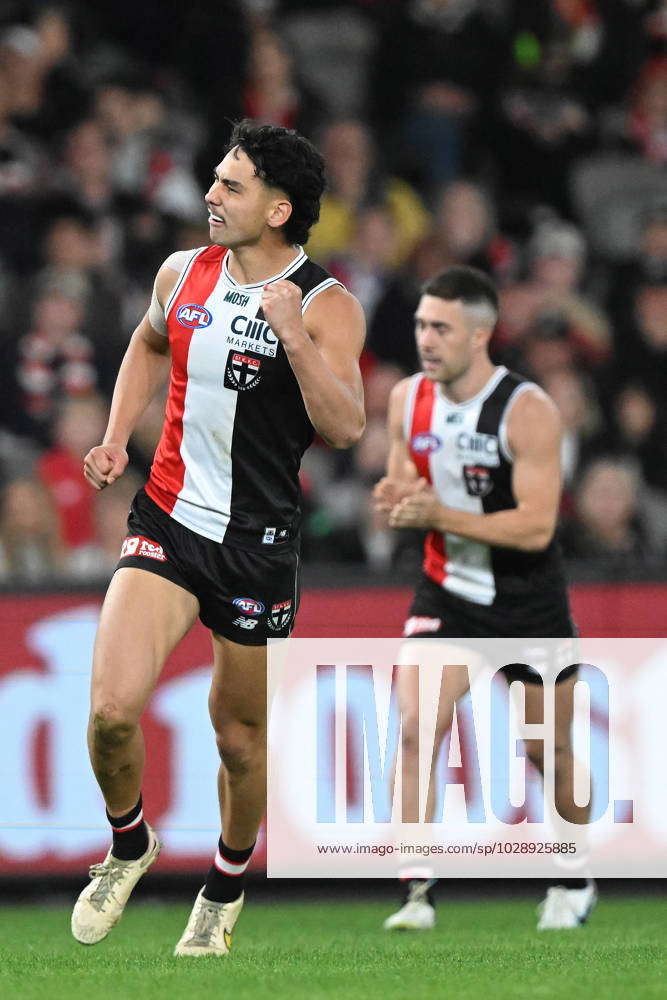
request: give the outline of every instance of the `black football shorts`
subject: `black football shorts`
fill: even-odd
[[[268,553],[249,551],[213,541],[187,528],[168,515],[141,489],[134,498],[128,519],[128,530],[116,568],[133,567],[160,575],[193,594],[199,600],[201,621],[211,631],[232,641],[249,646],[265,645],[269,637],[284,638],[290,634],[299,602],[299,563],[298,544],[290,543]]]
[[[578,632],[571,618],[566,597],[547,603],[543,610],[532,609],[527,613],[521,610],[478,605],[450,594],[423,573],[419,579],[404,629],[404,637],[462,638],[477,639],[500,638],[526,638],[528,650],[534,646],[534,639],[549,637],[574,640]],[[542,680],[541,673],[523,664],[515,663],[504,666],[503,671],[508,681],[519,680],[538,683]],[[557,682],[561,682],[577,672],[577,664],[558,671]]]

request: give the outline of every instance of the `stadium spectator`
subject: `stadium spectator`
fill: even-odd
[[[83,459],[88,452],[103,436],[106,425],[106,404],[99,396],[90,396],[66,399],[59,407],[54,429],[54,445],[41,456],[37,465],[37,471],[41,481],[50,494],[58,522],[61,548],[70,556],[75,550],[89,547],[95,542],[94,496],[82,476]]]
[[[505,284],[517,275],[518,257],[514,244],[498,232],[494,206],[489,192],[481,185],[469,179],[461,179],[450,184],[441,192],[435,207],[435,230],[441,239],[452,263],[468,265],[480,268],[493,275],[500,284]]]
[[[647,528],[642,516],[641,501],[641,477],[637,465],[627,458],[602,456],[593,460],[584,472],[576,492],[575,503],[575,518],[562,533],[563,546],[567,555],[576,558],[613,560],[618,565],[630,559],[647,562],[656,554],[651,548]]]
[[[25,476],[8,483],[3,489],[0,504],[0,579],[16,584],[35,583],[58,574],[62,567],[62,554],[56,517],[49,495],[40,482],[32,477]]]
[[[586,366],[593,368],[607,360],[611,350],[611,333],[606,315],[582,290],[586,252],[585,240],[575,227],[559,220],[547,220],[536,227],[528,245],[529,272],[527,280],[511,285],[501,292],[500,328],[497,340],[501,347],[512,343],[548,318],[549,322],[562,328],[567,342],[575,357]]]
[[[393,277],[393,262],[395,255],[395,229],[386,208],[372,206],[361,211],[356,223],[349,253],[332,257],[329,262],[330,271],[359,299],[365,312],[367,324],[371,322],[378,302]]]
[[[63,398],[84,396],[96,390],[100,383],[94,344],[81,331],[85,312],[80,285],[75,281],[46,284],[35,299],[30,324],[26,333],[10,338],[3,347],[0,369],[0,422],[15,434],[24,435],[45,446],[51,445],[53,425],[59,403]]]
[[[307,250],[312,257],[325,264],[333,257],[348,253],[351,249],[357,215],[362,210],[372,206],[384,208],[391,219],[395,231],[393,263],[397,265],[404,262],[419,240],[425,234],[428,224],[428,215],[418,194],[404,181],[392,176],[386,176],[380,169],[370,129],[360,120],[344,120],[328,125],[321,138],[320,147],[326,162],[329,187],[322,201],[320,219],[312,231]]]
[[[564,490],[564,509],[568,510],[570,493],[573,484],[576,480],[579,469],[589,456],[591,443],[600,432],[602,425],[602,415],[596,395],[596,391],[590,380],[580,372],[572,368],[556,367],[542,380],[542,386],[556,404],[560,414],[562,425],[561,456],[561,466]]]
[[[411,177],[418,178],[419,186],[430,195],[458,176],[479,149],[479,135],[488,123],[505,51],[502,25],[489,6],[474,0],[423,0],[419,2],[395,6],[385,20],[374,57],[373,113],[379,127],[387,138],[387,150],[395,143],[394,158]]]
[[[289,128],[294,128],[302,134],[311,137],[324,116],[324,109],[316,96],[296,78],[291,54],[285,41],[273,30],[267,26],[259,26],[252,33],[248,75],[243,95],[244,112],[246,116],[262,123],[279,125]]]
[[[437,234],[431,234],[419,243],[407,263],[389,283],[384,294],[379,301],[369,326],[366,347],[379,360],[399,366],[405,374],[412,374],[417,368],[417,355],[414,333],[414,314],[419,298],[421,285],[449,263],[447,251]]]
[[[612,416],[615,446],[618,450],[633,453],[640,462],[643,476],[649,486],[667,492],[667,419],[664,398],[657,400],[653,398],[641,381],[629,381],[619,392],[613,400]]]
[[[112,157],[114,185],[125,194],[139,196],[158,209],[184,219],[195,219],[202,216],[202,193],[193,174],[194,150],[199,139],[198,131],[193,120],[177,112],[176,108],[168,108],[165,95],[143,80],[128,77],[111,80],[97,88],[95,97],[96,117],[104,129],[113,148]]]

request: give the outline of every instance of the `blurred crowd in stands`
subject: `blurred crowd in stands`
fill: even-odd
[[[152,402],[131,444],[131,470],[111,489],[96,495],[81,478],[82,456],[101,439],[115,374],[132,330],[147,308],[155,271],[170,252],[209,243],[203,194],[235,120],[241,116],[297,128],[315,142],[327,158],[329,187],[306,251],[341,279],[364,305],[369,331],[363,362],[369,429],[353,453],[335,453],[316,443],[304,461],[304,551],[313,560],[364,562],[377,572],[415,563],[415,538],[390,534],[371,512],[369,491],[383,471],[387,448],[385,421],[388,395],[397,380],[416,370],[412,319],[422,281],[451,263],[469,263],[487,270],[499,284],[502,305],[493,358],[535,379],[552,395],[562,415],[564,480],[561,539],[567,555],[621,575],[630,564],[658,567],[667,555],[667,5],[663,0],[254,0],[33,3],[0,0],[0,580],[31,582],[58,575],[81,579],[108,574],[115,564],[131,496],[147,475],[161,426],[165,396]]]

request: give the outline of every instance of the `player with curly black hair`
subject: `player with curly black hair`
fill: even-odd
[[[312,144],[292,130],[243,122],[236,125],[207,195],[211,245],[170,255],[158,272],[151,306],[132,337],[118,376],[105,441],[86,455],[84,473],[97,490],[112,484],[128,466],[126,444],[136,422],[163,379],[171,373],[164,427],[147,484],[133,503],[118,566],[103,606],[94,655],[89,741],[92,766],[105,799],[114,841],[105,860],[91,869],[91,881],[77,901],[71,921],[75,939],[91,945],[103,939],[119,919],[134,885],[160,854],[160,841],[143,816],[141,793],[144,751],[140,720],[167,657],[199,617],[212,633],[214,661],[209,710],[221,760],[218,787],[223,831],[214,860],[175,955],[226,955],[243,901],[243,882],[266,804],[266,644],[269,637],[287,637],[298,606],[299,464],[316,432],[335,448],[348,448],[358,440],[364,428],[363,391],[358,361],[365,336],[360,304],[326,271],[308,259],[301,246],[318,216],[325,164]]]

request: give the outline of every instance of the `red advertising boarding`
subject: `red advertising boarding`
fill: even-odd
[[[79,872],[107,851],[109,838],[102,799],[89,766],[86,740],[91,654],[102,594],[101,593],[37,596],[0,596],[0,855],[0,875]],[[143,721],[149,751],[143,791],[146,816],[160,831],[166,845],[158,864],[162,871],[205,870],[220,834],[216,795],[217,755],[206,708],[211,665],[210,643],[207,631],[199,625],[185,638],[167,664]],[[405,588],[308,591],[304,597],[298,620],[297,636],[391,636],[399,634],[411,595]],[[571,590],[575,615],[583,634],[595,636],[661,636],[667,615],[667,584],[582,585]],[[264,868],[265,848],[262,835],[252,862],[255,868]]]

